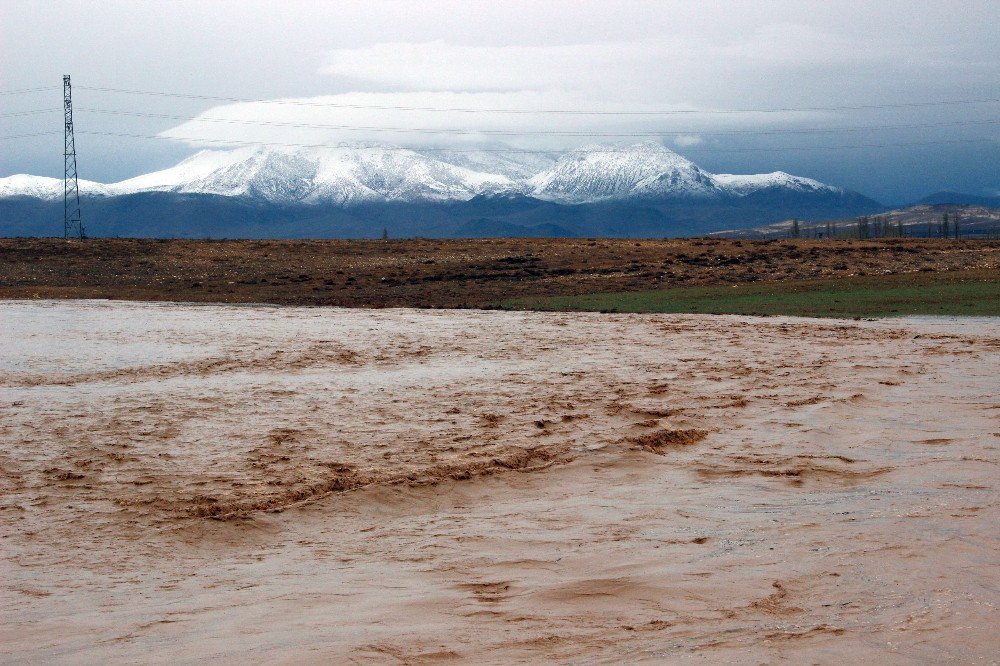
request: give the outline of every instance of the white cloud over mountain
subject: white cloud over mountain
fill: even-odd
[[[637,138],[675,135],[674,144],[687,148],[711,139],[707,132],[721,129],[830,124],[838,115],[820,111],[732,114],[717,111],[744,108],[794,108],[811,105],[809,100],[840,101],[868,89],[871,99],[884,99],[896,81],[910,81],[914,73],[951,68],[954,74],[973,74],[978,65],[965,59],[957,70],[953,55],[932,45],[915,52],[904,35],[885,34],[876,45],[860,44],[855,35],[803,22],[781,21],[726,35],[703,31],[664,34],[640,39],[561,44],[472,45],[445,40],[384,42],[332,50],[323,55],[320,73],[353,90],[311,98],[283,99],[273,103],[233,103],[206,110],[199,117],[163,133],[198,144],[200,139],[308,143],[370,139],[416,146],[451,146],[495,140],[518,146],[551,149],[579,145],[582,132],[598,138]],[[642,115],[663,111],[684,111],[676,114]],[[275,123],[265,128],[246,121]],[[544,113],[553,110],[597,113]],[[223,123],[211,119],[244,121]]]
[[[321,72],[373,83],[417,90],[505,90],[554,89],[632,92],[649,100],[665,101],[689,98],[694,94],[716,91],[720,80],[711,78],[713,72],[734,74],[740,72],[764,76],[776,69],[824,67],[892,60],[903,45],[890,36],[882,40],[877,50],[856,49],[852,39],[805,24],[782,23],[762,26],[749,34],[726,37],[709,34],[664,34],[642,40],[610,41],[551,45],[466,45],[446,41],[382,43],[357,48],[333,50],[328,56]]]

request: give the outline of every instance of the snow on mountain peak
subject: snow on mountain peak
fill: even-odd
[[[23,196],[46,200],[52,200],[61,199],[64,195],[64,181],[61,179],[23,174],[16,174],[11,176],[0,178],[0,198]],[[93,181],[79,180],[78,185],[80,194],[86,196],[105,196],[109,194],[107,186]]]
[[[371,143],[359,143],[322,147],[257,147],[202,151],[171,168],[118,183],[110,187],[123,194],[146,191],[168,191],[254,197],[273,202],[292,203],[326,203],[345,204],[369,201],[401,201],[467,199],[484,190],[514,186],[513,181],[504,176],[479,172],[439,161],[411,150]]]
[[[706,200],[743,197],[766,189],[822,194],[844,192],[814,180],[781,172],[753,175],[712,174],[654,140],[636,143],[591,144],[563,154],[522,152],[490,146],[481,150],[425,151],[375,143],[348,143],[322,147],[276,147],[252,146],[230,149],[203,150],[168,168],[109,185],[80,180],[81,195],[110,196],[150,192],[199,193],[264,200],[272,203],[349,205],[370,202],[466,201],[477,195],[518,193],[556,202],[571,204],[623,200]],[[62,180],[20,174],[0,179],[0,197],[26,196],[50,200],[62,197]]]
[[[648,141],[634,144],[589,145],[566,154],[551,168],[529,179],[528,184],[533,195],[539,198],[568,203],[578,203],[633,198],[709,198],[720,195],[709,174],[690,161],[656,142]]]
[[[745,175],[723,174],[716,174],[712,177],[722,187],[739,196],[743,196],[758,191],[771,188],[780,188],[803,192],[842,192],[841,188],[833,187],[812,179],[793,175],[780,171],[766,174]]]

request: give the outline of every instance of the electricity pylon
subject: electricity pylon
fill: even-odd
[[[64,101],[64,238],[77,237],[81,239],[85,238],[85,233],[81,215],[74,133],[70,75],[63,75]]]

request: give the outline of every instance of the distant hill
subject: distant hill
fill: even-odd
[[[915,205],[926,204],[930,205],[949,204],[957,204],[981,206],[993,208],[1000,208],[1000,196],[982,196],[946,191],[941,191],[930,195],[918,201]]]
[[[901,234],[908,237],[939,236],[939,227],[944,215],[948,215],[951,225],[958,219],[960,238],[1000,237],[1000,206],[995,207],[967,204],[920,204],[868,216],[870,229],[878,228],[885,231],[879,235],[896,236]],[[859,218],[854,217],[817,221],[799,221],[800,232],[803,237],[827,236],[832,232],[839,236],[857,236]],[[711,233],[711,236],[752,239],[781,238],[791,236],[793,224],[791,218],[779,222],[747,229],[735,229]]]

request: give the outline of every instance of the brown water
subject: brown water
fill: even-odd
[[[0,660],[50,662],[351,661],[401,663],[432,661],[677,662],[847,661],[996,663],[1000,574],[997,479],[1000,439],[1000,326],[996,320],[816,321],[784,318],[347,310],[64,302],[0,302]]]

